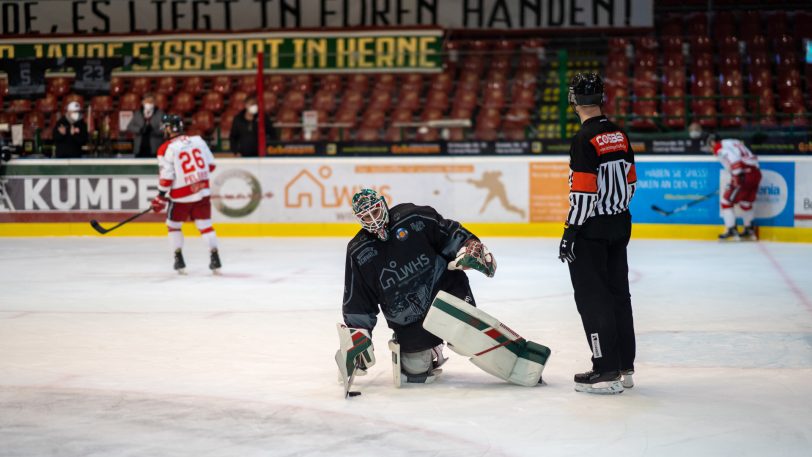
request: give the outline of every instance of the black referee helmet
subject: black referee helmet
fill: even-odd
[[[568,100],[571,105],[603,105],[604,84],[600,76],[595,73],[577,73],[570,82]]]

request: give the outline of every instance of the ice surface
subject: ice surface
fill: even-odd
[[[500,264],[495,279],[469,273],[478,305],[524,336],[553,348],[544,376],[547,386],[528,388],[510,385],[488,375],[454,353],[436,384],[393,388],[386,342],[391,334],[381,321],[373,335],[379,363],[354,384],[364,394],[345,401],[332,357],[338,343],[334,325],[340,318],[346,239],[220,239],[224,275],[216,277],[207,272],[207,250],[199,237],[186,240],[187,277],[172,272],[172,255],[164,238],[76,238],[0,239],[0,456],[486,456],[582,456],[586,453],[631,456],[808,456],[812,447],[812,395],[808,387],[812,372],[812,244],[733,243],[633,240],[630,250],[631,284],[638,339],[636,386],[619,396],[596,396],[573,392],[572,375],[588,368],[590,355],[573,300],[567,269],[557,259],[557,239],[485,239]]]

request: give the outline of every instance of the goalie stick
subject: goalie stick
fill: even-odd
[[[352,371],[346,375],[343,375],[347,368],[342,369],[342,360],[341,353],[339,350],[335,356],[336,363],[339,365],[339,371],[341,376],[341,380],[344,386],[344,398],[354,397],[360,395],[361,393],[357,391],[352,391],[350,390],[357,371],[361,366],[361,357],[356,358]]]
[[[150,207],[128,218],[112,227],[106,229],[101,226],[97,220],[91,220],[90,223],[91,227],[95,229],[99,233],[103,235],[120,227],[134,220],[151,211],[153,209]]]
[[[682,205],[671,210],[665,210],[656,205],[652,205],[651,208],[654,211],[664,216],[669,216],[676,213],[686,210],[692,206],[711,198],[720,192],[717,190],[711,193],[690,201]]]

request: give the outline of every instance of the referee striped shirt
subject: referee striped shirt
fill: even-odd
[[[570,226],[581,226],[593,215],[613,215],[627,211],[635,190],[637,180],[633,152],[626,134],[616,125],[603,116],[596,116],[584,122],[581,129],[573,139],[570,151],[569,200],[570,206],[566,222]]]

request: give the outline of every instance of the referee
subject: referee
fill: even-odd
[[[603,82],[596,73],[577,73],[570,83],[568,99],[570,104],[582,123],[581,129],[572,140],[570,152],[569,199],[570,206],[559,251],[559,260],[568,262],[575,300],[592,354],[592,370],[574,375],[575,391],[605,394],[622,393],[624,388],[632,387],[635,352],[635,339],[628,279],[627,245],[631,235],[631,217],[628,208],[636,187],[636,176],[633,153],[626,134],[602,114]]]

